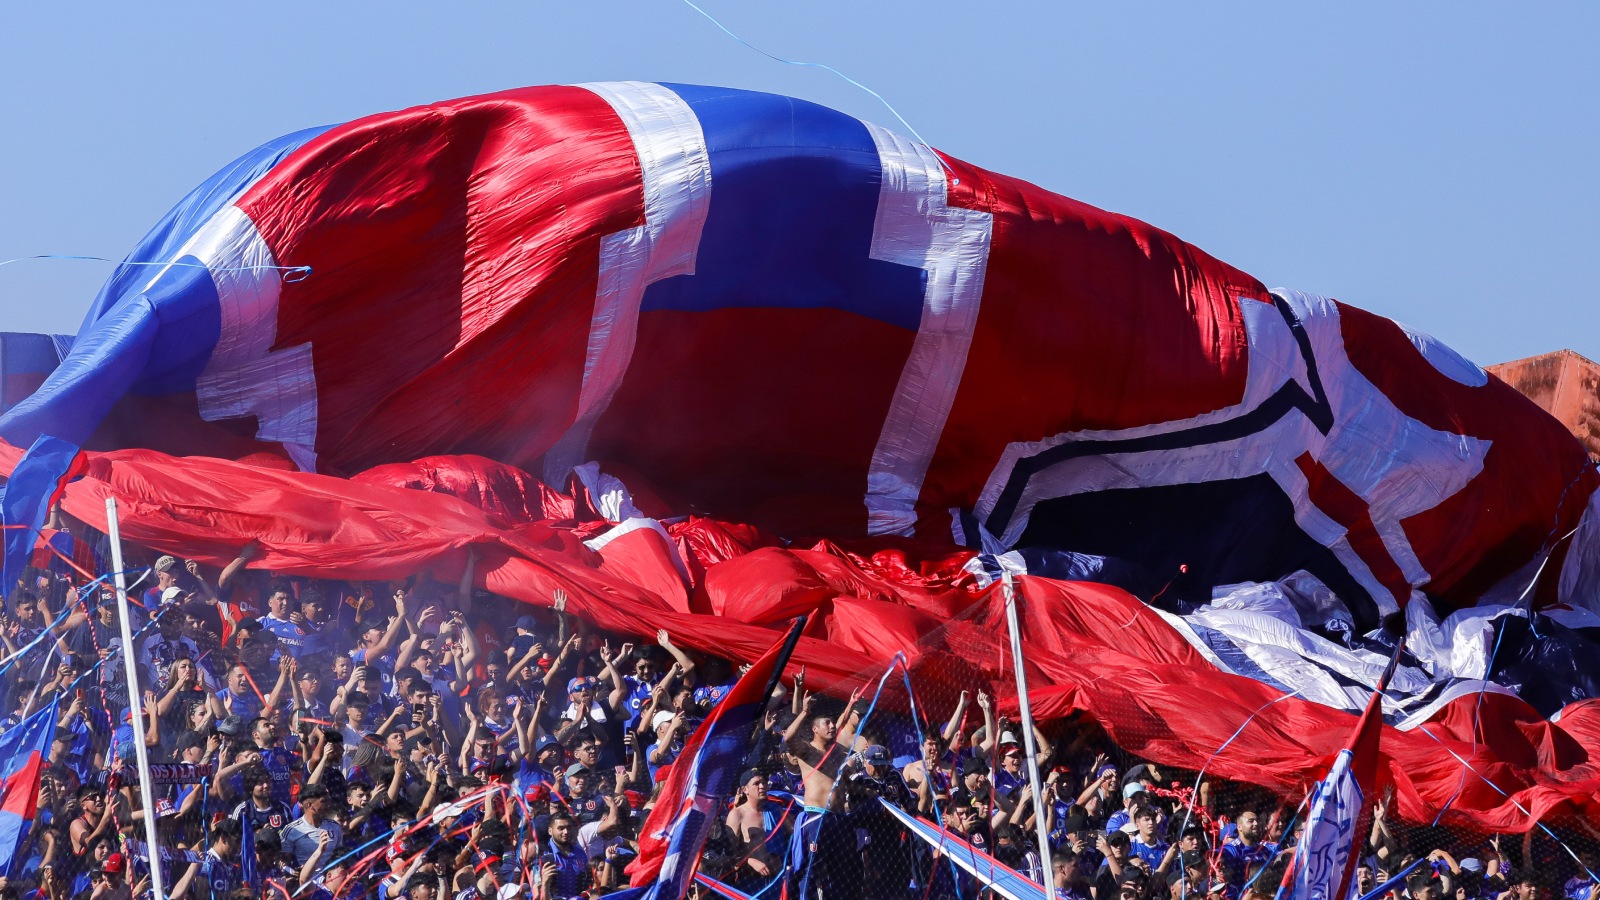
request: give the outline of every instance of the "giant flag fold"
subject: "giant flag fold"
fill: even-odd
[[[633,888],[649,887],[645,895],[654,900],[681,900],[691,884],[696,863],[715,818],[723,813],[723,805],[735,790],[738,775],[751,751],[753,731],[760,721],[766,702],[794,647],[804,622],[803,618],[792,627],[785,639],[772,646],[742,677],[689,738],[664,783],[656,804],[640,833],[638,859],[628,868]]]
[[[40,778],[49,744],[55,731],[58,715],[57,703],[53,700],[48,706],[25,719],[17,726],[0,736],[0,872],[11,874],[18,859],[18,850],[24,843],[35,814]]]
[[[87,461],[76,444],[43,434],[32,444],[0,491],[0,514],[5,524],[3,582],[7,594],[20,576],[47,520],[50,508],[59,500],[66,483],[86,471]]]

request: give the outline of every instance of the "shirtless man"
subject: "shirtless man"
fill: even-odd
[[[834,791],[835,783],[854,745],[861,712],[855,707],[860,695],[859,689],[851,695],[840,726],[832,716],[811,716],[813,696],[805,695],[800,714],[783,735],[800,764],[803,787],[804,806],[796,821],[790,852],[791,897],[801,900],[814,900],[814,891],[831,900],[846,900],[860,893],[860,875],[839,869],[852,858],[859,869],[859,856],[854,853],[854,831],[835,812],[843,800],[843,793]],[[800,744],[795,739],[803,725],[809,723],[809,740]],[[823,861],[814,878],[813,862]]]
[[[777,866],[777,859],[768,847],[768,815],[766,811],[766,777],[753,769],[742,774],[739,789],[740,802],[728,811],[725,824],[737,835],[740,853],[744,860],[741,867],[761,878],[769,877]],[[746,873],[741,871],[736,874],[736,878]]]

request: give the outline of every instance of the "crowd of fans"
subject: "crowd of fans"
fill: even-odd
[[[725,697],[741,672],[726,660],[685,651],[664,631],[645,641],[599,632],[565,612],[561,596],[545,611],[472,589],[471,567],[458,586],[420,579],[386,585],[276,578],[250,566],[254,547],[219,572],[163,555],[131,594],[145,729],[135,736],[124,679],[118,606],[112,587],[34,569],[10,595],[0,625],[7,729],[48,708],[57,718],[30,831],[0,888],[0,898],[129,898],[149,891],[149,864],[158,859],[169,898],[574,898],[621,890],[663,777],[700,720]],[[923,708],[946,706],[931,725],[808,692],[801,673],[769,702],[758,749],[725,810],[718,810],[698,871],[735,890],[773,900],[979,900],[985,885],[913,836],[883,802],[935,823],[1034,879],[1051,878],[1060,900],[1267,900],[1275,895],[1300,823],[1293,806],[1244,786],[1184,788],[1194,776],[1125,757],[1088,721],[1059,722],[1036,732],[1045,802],[1035,805],[1024,766],[1024,736],[982,691],[920,700]],[[1548,841],[1492,838],[1423,842],[1391,829],[1381,805],[1355,879],[1362,895],[1408,869],[1391,894],[1416,900],[1533,900],[1538,896],[1591,900],[1592,881]],[[135,741],[142,741],[154,766],[159,851],[144,845],[144,801],[133,766]],[[1038,847],[1036,817],[1043,815],[1050,846]]]

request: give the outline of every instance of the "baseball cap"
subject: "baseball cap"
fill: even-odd
[[[111,853],[104,861],[101,868],[103,872],[114,874],[118,874],[123,872],[126,866],[126,858],[120,853]]]
[[[863,760],[867,763],[873,765],[886,765],[891,763],[892,758],[887,748],[881,745],[874,744],[868,747],[863,754]]]
[[[176,567],[178,563],[177,559],[171,555],[163,555],[157,559],[154,565],[154,571],[158,572],[166,572]]]
[[[515,627],[522,630],[531,631],[535,630],[538,624],[536,618],[530,615],[523,615],[516,620]]]
[[[1483,864],[1479,859],[1470,857],[1459,860],[1459,866],[1462,870],[1477,872],[1483,870]]]
[[[403,744],[403,752],[409,753],[418,746],[427,745],[431,746],[433,743],[431,736],[421,733],[406,738]]]
[[[578,774],[590,774],[590,768],[581,763],[573,763],[565,770],[564,775],[569,778]]]
[[[973,774],[987,774],[989,771],[989,767],[985,761],[976,757],[970,757],[962,762],[962,776]]]
[[[1130,799],[1136,794],[1146,791],[1144,786],[1137,782],[1130,782],[1123,787],[1122,794],[1124,800]]]
[[[541,753],[550,748],[561,749],[561,744],[554,736],[546,735],[539,739],[536,745],[536,753]]]
[[[1019,742],[1014,733],[1007,731],[1009,732],[1003,732],[999,743],[1001,746],[1012,745],[1017,745]]]

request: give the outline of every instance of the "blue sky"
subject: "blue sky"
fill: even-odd
[[[1600,295],[1590,274],[1600,233],[1600,57],[1590,45],[1600,30],[1600,4],[1335,3],[1099,3],[704,0],[702,4],[747,39],[779,55],[828,62],[881,92],[931,144],[975,163],[1161,226],[1272,284],[1327,294],[1407,322],[1486,364],[1567,346],[1600,359]],[[895,127],[892,115],[868,95],[824,72],[780,65],[739,46],[678,0],[434,3],[284,2],[280,3],[14,4],[0,38],[0,259],[51,252],[119,257],[185,192],[234,156],[280,133],[428,101],[528,84],[630,79],[719,84],[798,95]],[[0,267],[0,331],[74,331],[109,266],[88,262],[26,262]]]

